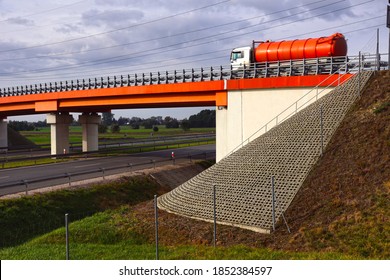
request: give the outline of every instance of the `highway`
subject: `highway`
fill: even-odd
[[[0,196],[7,194],[25,191],[27,186],[29,190],[69,183],[69,178],[64,174],[69,174],[72,182],[75,181],[101,177],[114,174],[154,167],[155,166],[172,165],[171,154],[173,151],[175,155],[175,163],[186,161],[187,163],[190,159],[204,159],[206,156],[210,159],[215,157],[215,144],[210,144],[206,145],[196,146],[186,148],[172,149],[134,154],[123,156],[107,157],[83,159],[61,163],[33,166],[29,167],[15,168],[0,170]],[[53,179],[49,181],[44,180],[51,177],[62,177],[64,178]],[[16,183],[19,186],[6,187],[4,186]]]

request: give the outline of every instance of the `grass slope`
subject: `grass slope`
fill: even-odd
[[[0,246],[10,246],[19,244],[25,242],[33,237],[53,230],[64,225],[64,217],[65,213],[69,214],[71,220],[77,220],[93,214],[100,211],[116,208],[124,204],[132,205],[150,198],[159,193],[157,183],[146,177],[137,176],[133,177],[125,177],[113,183],[108,183],[80,189],[70,189],[24,197],[18,199],[0,200]]]
[[[102,259],[106,260],[113,259],[155,259],[155,246],[139,228],[142,224],[136,217],[129,206],[123,206],[118,209],[105,211],[72,223],[69,228],[70,234],[70,253],[71,259]],[[228,247],[214,247],[206,245],[182,245],[177,246],[161,246],[159,251],[160,259],[259,259],[332,259],[346,258],[346,256],[332,253],[304,253],[286,252],[261,248],[253,248],[241,245]],[[54,231],[36,238],[25,244],[16,247],[0,250],[0,259],[65,259],[65,231],[63,227]]]

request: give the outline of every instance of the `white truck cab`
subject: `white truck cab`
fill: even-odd
[[[244,64],[246,68],[247,67],[252,63],[252,48],[250,47],[240,47],[232,50],[231,55],[231,62],[232,70],[239,70],[244,68]]]

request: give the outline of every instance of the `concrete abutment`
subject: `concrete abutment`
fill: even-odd
[[[247,144],[247,138],[251,141],[287,118],[306,107],[331,91],[334,87],[314,89],[311,87],[303,87],[299,88],[284,88],[264,89],[232,90],[228,91],[228,107],[216,107],[216,145],[217,162],[219,161],[243,143]],[[272,121],[280,112],[283,112],[277,120]],[[257,131],[267,124],[267,128]],[[290,106],[297,101],[297,105]]]

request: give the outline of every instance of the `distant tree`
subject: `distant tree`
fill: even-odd
[[[129,121],[130,126],[134,129],[139,129],[141,124],[143,120],[141,118],[137,117],[132,117]]]
[[[132,123],[131,125],[132,129],[139,129],[140,128],[140,124],[138,123]]]
[[[120,117],[117,122],[118,124],[118,125],[122,126],[130,124],[130,119],[125,117]]]
[[[143,125],[145,129],[152,129],[153,127],[153,120],[149,119],[147,119],[143,121],[142,125]]]
[[[181,121],[180,126],[184,131],[186,131],[190,130],[190,124],[189,120],[185,119]]]
[[[167,117],[165,117],[164,121],[166,128],[178,128],[179,126],[179,121],[177,119],[169,117],[168,115]]]
[[[102,122],[104,125],[111,126],[115,121],[114,114],[113,114],[109,112],[104,112],[102,115]]]
[[[47,127],[48,125],[47,126],[47,121],[45,120],[43,121],[39,121],[34,123],[34,126],[37,127],[41,128],[42,127]]]
[[[30,123],[26,121],[10,121],[8,124],[9,127],[16,131],[34,131],[35,129],[35,127],[33,123]]]
[[[203,110],[197,114],[195,115],[191,115],[189,118],[190,126],[193,127],[216,127],[216,114],[215,110],[210,110],[206,109],[208,110]]]
[[[106,133],[108,129],[108,126],[107,126],[103,124],[99,124],[98,129],[98,133]]]
[[[153,116],[149,118],[149,119],[153,126],[154,125],[158,125],[159,124],[159,120],[158,117]]]
[[[120,131],[120,126],[117,124],[112,124],[111,127],[111,132],[114,133],[119,133]]]

